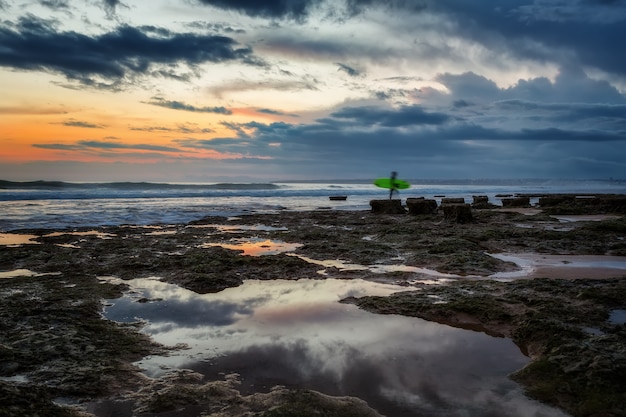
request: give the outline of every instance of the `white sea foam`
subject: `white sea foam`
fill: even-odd
[[[48,228],[89,227],[108,225],[133,224],[137,225],[185,223],[208,216],[234,216],[252,212],[277,212],[282,210],[305,211],[323,208],[341,210],[369,210],[369,201],[373,199],[385,199],[388,195],[387,190],[379,188],[368,182],[347,182],[252,184],[161,184],[139,183],[81,184],[39,182],[35,183],[0,183],[0,231],[34,228]],[[559,183],[535,181],[530,183],[516,182],[505,184],[501,182],[473,184],[466,182],[462,184],[437,183],[433,184],[414,182],[411,189],[401,191],[400,198],[419,197],[433,198],[440,201],[440,196],[465,198],[470,204],[473,195],[487,195],[493,204],[502,204],[497,195],[521,193],[529,194],[554,193],[626,193],[626,183],[595,181]],[[339,194],[348,196],[346,201],[332,201],[327,197]]]

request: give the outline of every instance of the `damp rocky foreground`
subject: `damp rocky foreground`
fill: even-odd
[[[622,207],[554,207],[547,209],[471,208],[471,221],[461,223],[444,218],[442,210],[419,215],[327,210],[246,215],[233,218],[213,217],[183,225],[125,226],[78,230],[22,230],[0,235],[0,416],[89,416],[83,404],[102,398],[123,396],[131,400],[130,415],[160,416],[185,407],[203,416],[375,416],[380,414],[360,398],[331,396],[315,391],[278,386],[266,392],[242,393],[236,374],[209,381],[195,372],[182,370],[155,379],[144,375],[134,362],[149,355],[163,355],[184,347],[159,345],[141,331],[142,322],[118,323],[102,317],[104,300],[120,297],[128,288],[124,280],[154,276],[202,295],[241,285],[244,280],[356,278],[404,285],[406,290],[389,295],[342,299],[374,313],[405,315],[511,339],[532,361],[509,377],[523,386],[528,396],[558,407],[574,416],[626,416],[626,329],[623,316],[626,306],[626,269],[596,266],[568,268],[580,259],[607,259],[626,262],[626,222]],[[515,254],[524,259],[567,259],[541,268],[527,268],[500,254]],[[255,250],[268,252],[263,256],[252,256]],[[353,268],[349,265],[376,266],[369,268]],[[441,279],[440,286],[429,281]],[[122,280],[102,280],[113,276]],[[573,213],[581,217],[562,217]]]

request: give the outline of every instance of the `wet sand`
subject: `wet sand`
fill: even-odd
[[[168,351],[139,332],[141,324],[119,324],[101,319],[102,300],[118,297],[128,288],[123,280],[158,276],[160,280],[203,294],[238,286],[245,280],[355,278],[385,282],[403,286],[408,292],[377,298],[363,297],[343,300],[380,314],[391,312],[512,338],[534,361],[514,376],[532,397],[561,408],[575,416],[598,415],[623,415],[626,399],[619,389],[624,378],[626,331],[623,324],[609,324],[611,312],[626,309],[626,221],[620,216],[569,221],[567,229],[555,230],[562,222],[539,211],[474,210],[474,222],[465,225],[444,221],[440,213],[427,216],[379,215],[368,212],[317,211],[243,216],[231,219],[216,217],[185,225],[101,227],[96,230],[23,230],[2,237],[7,244],[0,244],[0,312],[4,322],[0,342],[0,392],[16,415],[28,414],[30,406],[49,411],[47,415],[69,415],[51,399],[63,397],[79,401],[136,391],[150,383],[132,363],[142,357]],[[243,395],[234,382],[212,381],[209,386],[181,378],[167,384],[171,397],[184,404],[198,404],[198,396],[221,391],[222,415],[239,415],[255,407],[297,404],[328,404],[329,415],[345,415],[346,409],[360,403],[358,415],[376,415],[361,402],[293,391],[278,391],[272,399]],[[100,277],[115,276],[122,281],[103,283]],[[159,410],[158,400],[150,399],[152,413]],[[520,258],[519,263],[493,254]],[[586,362],[591,347],[593,363]],[[561,384],[571,378],[566,391]],[[32,398],[31,405],[25,404],[24,398]],[[217,411],[207,408],[207,415]]]

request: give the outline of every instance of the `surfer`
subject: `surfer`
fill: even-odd
[[[393,171],[391,174],[390,181],[390,189],[389,198],[391,201],[394,192],[397,194],[399,194],[397,187],[396,180],[397,176],[397,172]]]
[[[390,177],[378,178],[373,181],[374,185],[381,188],[389,189],[389,199],[394,199],[394,191],[397,199],[399,197],[399,189],[406,189],[410,188],[410,184],[406,181],[397,178],[397,172],[393,171]]]

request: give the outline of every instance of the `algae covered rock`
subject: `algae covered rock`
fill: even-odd
[[[524,196],[517,196],[519,197],[503,198],[502,201],[502,206],[505,207],[530,207],[530,197]]]
[[[432,214],[436,212],[438,206],[436,200],[432,199],[418,198],[407,198],[406,203],[410,215],[423,215]]]
[[[400,199],[388,199],[386,200],[371,200],[370,203],[372,213],[387,214],[406,214],[406,209],[404,208]]]
[[[457,223],[469,223],[473,221],[473,218],[471,210],[471,206],[468,204],[446,204],[442,206],[444,215],[444,219]]]

